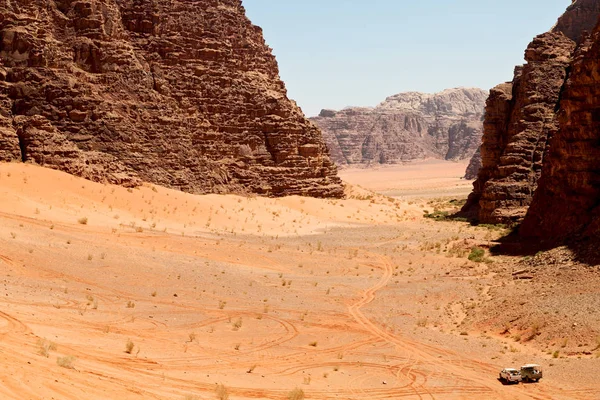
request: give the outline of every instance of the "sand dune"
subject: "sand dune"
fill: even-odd
[[[231,196],[195,196],[153,186],[130,189],[95,183],[31,165],[0,164],[0,267],[4,271],[0,293],[0,399],[211,399],[220,398],[241,399],[287,399],[302,391],[307,399],[595,399],[600,391],[592,372],[575,383],[559,371],[535,385],[504,386],[497,381],[497,371],[506,364],[518,365],[534,358],[550,369],[550,362],[582,366],[590,360],[557,360],[525,347],[518,352],[504,352],[505,341],[479,332],[460,332],[465,302],[487,295],[481,288],[496,284],[490,268],[436,251],[437,243],[472,243],[489,241],[489,232],[460,223],[443,225],[422,218],[426,200],[397,200],[350,187],[348,200],[321,200],[295,197],[280,199]]]

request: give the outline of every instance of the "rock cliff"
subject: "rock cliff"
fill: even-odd
[[[535,38],[525,52],[526,65],[516,68],[513,81],[500,85],[492,90],[486,106],[483,141],[481,149],[482,165],[472,193],[463,211],[476,215],[482,223],[509,223],[521,221],[525,217],[534,196],[545,162],[549,142],[559,129],[557,112],[560,108],[563,91],[580,38],[587,31],[592,29],[600,13],[600,0],[580,0],[574,2],[552,30]]]
[[[469,159],[481,143],[481,124],[483,108],[487,93],[479,89],[458,88],[448,90],[435,94],[427,94],[415,92],[403,93],[390,97],[374,108],[349,108],[339,111],[323,110],[319,116],[310,119],[321,128],[333,160],[339,165],[370,164],[390,164],[428,158],[454,160]]]
[[[580,234],[597,238],[600,233],[600,66],[598,62],[600,58],[600,24],[581,46],[575,54],[570,74],[561,97],[560,108],[558,115],[559,128],[551,139],[548,154],[546,155],[541,179],[530,208],[521,228],[521,234],[552,244]]]
[[[195,193],[251,192],[266,195],[301,195],[341,197],[344,191],[319,130],[305,118],[298,106],[287,98],[285,86],[279,78],[276,60],[264,41],[261,29],[247,20],[241,0],[12,0],[0,3],[0,161],[31,161],[96,180],[131,185],[143,180]]]

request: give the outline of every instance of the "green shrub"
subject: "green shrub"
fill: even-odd
[[[485,251],[485,250],[479,247],[473,247],[469,255],[468,254],[468,259],[471,261],[480,263],[484,261]]]

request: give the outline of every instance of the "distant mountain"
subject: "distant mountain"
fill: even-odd
[[[340,111],[322,110],[319,116],[311,119],[322,131],[333,160],[340,166],[390,164],[429,158],[452,160],[470,159],[481,144],[483,111],[488,92],[477,88],[455,88],[432,94],[413,92],[402,93],[389,97],[375,108],[365,108],[351,107]]]

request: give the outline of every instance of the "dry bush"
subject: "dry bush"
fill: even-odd
[[[232,326],[234,331],[238,331],[242,326],[243,322],[241,317],[234,322]]]
[[[229,398],[228,390],[227,389],[223,384],[218,384],[215,390],[215,392],[218,400],[228,400]]]
[[[304,400],[305,396],[303,389],[297,388],[287,394],[289,395],[287,396],[289,400]]]
[[[73,356],[66,356],[62,357],[58,357],[57,360],[57,365],[64,368],[70,369],[74,369],[73,362],[77,359]]]
[[[38,349],[38,354],[48,358],[49,356],[50,351],[55,351],[57,348],[56,344],[50,341],[43,339],[39,339],[38,341],[39,351]]]
[[[129,338],[128,340],[125,347],[125,351],[127,354],[131,354],[133,350],[134,346],[134,344]]]
[[[77,222],[80,224],[85,225],[87,225],[88,222],[88,218],[86,217],[81,217],[83,218],[79,218]]]

